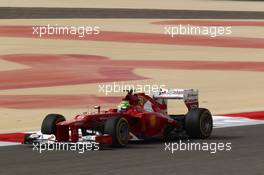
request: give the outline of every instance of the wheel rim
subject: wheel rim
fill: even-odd
[[[201,123],[201,130],[206,136],[210,134],[212,129],[212,120],[209,115],[206,115],[206,116],[202,118]]]
[[[118,137],[122,143],[126,142],[128,137],[128,124],[125,122],[121,122],[119,126],[118,133]]]

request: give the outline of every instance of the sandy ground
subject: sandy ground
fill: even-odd
[[[5,7],[68,7],[72,8],[77,7],[85,8],[83,7],[96,8],[130,8],[153,9],[168,9],[201,10],[221,10],[244,11],[263,11],[264,5],[262,2],[254,1],[229,1],[207,0],[173,0],[175,1],[167,0],[160,1],[144,0],[139,1],[127,0],[126,1],[120,0],[113,0],[109,1],[97,0],[88,0],[90,1],[82,0],[78,0],[65,2],[65,0],[44,0],[46,1],[40,0],[14,0],[10,1],[6,0],[1,0],[0,6]]]

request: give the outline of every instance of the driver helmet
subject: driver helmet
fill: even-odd
[[[127,101],[124,101],[120,102],[117,108],[117,111],[120,112],[126,112],[128,107],[129,107],[129,102]]]

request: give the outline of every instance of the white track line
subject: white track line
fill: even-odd
[[[264,124],[264,120],[260,120],[250,119],[242,117],[236,117],[220,116],[213,116],[214,128],[223,128],[227,127],[244,126],[251,125]]]
[[[6,146],[10,146],[19,145],[22,143],[10,142],[0,142],[0,147]]]

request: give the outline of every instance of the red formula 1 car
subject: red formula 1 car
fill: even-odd
[[[116,108],[101,112],[100,106],[96,106],[97,111],[92,113],[85,112],[77,115],[72,120],[66,120],[62,115],[56,114],[48,114],[43,121],[40,134],[32,134],[28,136],[28,139],[35,140],[43,140],[47,139],[56,142],[66,142],[73,143],[89,141],[93,140],[98,143],[107,144],[118,147],[122,147],[126,146],[129,140],[143,140],[151,138],[166,138],[180,133],[184,133],[191,138],[199,138],[203,139],[208,138],[211,134],[213,126],[212,116],[209,110],[203,108],[199,108],[198,97],[198,91],[191,89],[162,89],[154,93],[153,98],[143,93],[134,93],[131,89]],[[187,114],[179,115],[167,115],[167,99],[178,99],[183,100],[188,110]]]

